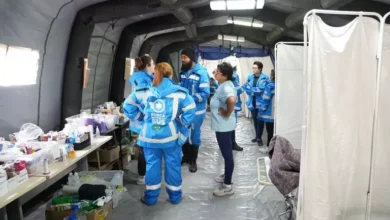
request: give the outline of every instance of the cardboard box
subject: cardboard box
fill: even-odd
[[[110,202],[106,203],[103,207],[96,210],[95,209],[95,213],[89,214],[87,216],[87,220],[111,220],[112,218],[112,212],[113,206],[112,199]],[[59,212],[48,210],[47,209],[45,214],[46,216],[46,220],[62,220],[66,217],[69,216],[70,212],[64,211],[66,212]]]
[[[118,145],[117,147],[109,150],[101,149],[99,149],[99,155],[101,164],[102,163],[110,163],[118,159],[119,159],[119,155],[120,149]],[[88,156],[88,161],[91,162],[97,162],[97,155],[95,151]]]

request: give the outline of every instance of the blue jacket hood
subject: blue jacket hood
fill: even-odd
[[[198,72],[200,70],[208,71],[199,63],[196,63],[193,69],[192,68],[192,72]]]
[[[160,85],[158,86],[152,86],[150,89],[154,97],[155,96],[157,98],[161,98],[166,97],[166,96],[179,90],[183,90],[187,92],[187,90],[180,86],[175,84],[171,79],[167,78],[163,78],[163,79]]]
[[[148,81],[152,82],[153,80],[153,76],[152,74],[148,74],[146,71],[142,70],[140,71],[134,72],[132,76],[130,77],[129,82],[131,85],[135,85],[135,83],[136,82],[141,82],[146,83]],[[136,85],[137,86],[142,86],[140,85]]]

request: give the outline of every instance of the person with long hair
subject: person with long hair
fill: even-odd
[[[196,105],[193,99],[187,90],[176,84],[172,81],[173,71],[172,67],[167,63],[158,63],[155,69],[153,82],[148,94],[144,96],[142,101],[137,98],[135,94],[131,97],[131,105],[130,114],[133,119],[142,114],[144,115],[144,119],[137,143],[143,148],[147,165],[146,168],[146,190],[143,197],[141,198],[142,202],[149,206],[157,203],[161,187],[162,163],[163,157],[165,166],[165,175],[166,189],[169,196],[169,201],[173,204],[181,203],[182,197],[181,155],[182,149],[182,145],[186,142],[190,132],[190,127],[195,117]]]
[[[234,110],[236,102],[236,96],[237,98],[235,87],[233,83],[233,67],[228,63],[224,62],[219,64],[214,78],[219,82],[219,86],[211,101],[211,129],[216,132],[216,138],[223,157],[225,162],[225,173],[222,175],[215,178],[215,181],[221,184],[219,188],[215,190],[213,194],[216,196],[224,196],[233,194],[234,192],[232,185],[232,177],[234,166],[233,151],[232,134],[236,126],[236,118],[234,114]]]
[[[270,142],[273,137],[274,129],[274,106],[275,84],[275,72],[274,68],[271,72],[270,77],[270,81],[268,81],[265,87],[265,89],[260,102],[259,111],[257,119],[265,124],[268,136],[267,145],[268,147]]]
[[[133,92],[138,94],[138,96],[143,96],[147,91],[146,89],[152,85],[153,78],[153,74],[155,66],[154,61],[150,55],[146,55],[139,57],[135,58],[136,72],[133,73],[129,80],[130,85],[131,84]],[[146,164],[142,147],[137,146],[139,150],[138,163],[138,174],[137,185],[145,185]],[[140,129],[142,125],[143,119],[143,114],[141,114],[140,117],[130,121],[130,130],[135,133],[140,134]],[[124,106],[124,112],[128,117],[126,109],[128,107],[129,103],[125,101]]]
[[[201,64],[196,61],[196,56],[195,51],[191,48],[185,48],[181,53],[182,65],[180,75],[180,85],[188,90],[190,95],[192,96],[196,104],[197,111],[196,112],[196,119],[193,123],[191,127],[191,131],[188,143],[183,146],[183,155],[182,164],[189,164],[189,171],[194,174],[197,170],[197,161],[199,149],[201,145],[201,127],[206,115],[207,101],[210,95],[210,77],[207,71]]]

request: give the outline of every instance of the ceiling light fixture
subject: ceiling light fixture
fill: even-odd
[[[211,1],[210,2],[210,6],[212,10],[240,10],[261,9],[264,7],[265,1],[263,0],[213,0]]]
[[[218,40],[232,41],[239,42],[245,42],[245,38],[240,36],[225,35],[219,34],[218,36]]]
[[[264,24],[260,21],[252,18],[246,17],[229,17],[227,21],[227,23],[232,24],[238,25],[251,27],[262,28]]]

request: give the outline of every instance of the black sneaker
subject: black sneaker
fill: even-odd
[[[189,165],[189,170],[192,174],[193,173],[197,172],[197,166],[196,162],[191,162]]]
[[[258,146],[263,146],[264,145],[262,140],[258,141],[257,140]]]
[[[182,158],[181,165],[183,166],[184,165],[188,163],[188,162],[187,158],[183,157]]]
[[[251,141],[252,143],[256,143],[257,141],[256,137],[255,139],[252,139]]]
[[[233,150],[238,151],[243,151],[243,148],[237,145],[238,144],[233,144]]]

